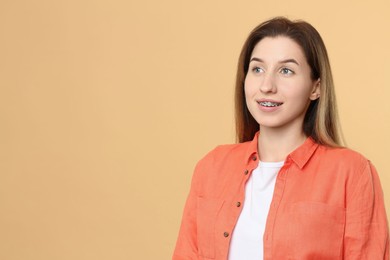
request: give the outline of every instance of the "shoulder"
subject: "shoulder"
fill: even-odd
[[[346,178],[350,179],[358,179],[366,177],[369,178],[372,173],[375,169],[370,160],[360,153],[356,151],[349,148],[333,148],[322,146],[320,144],[317,154],[317,162],[324,167],[329,170],[340,175],[345,175]]]
[[[348,148],[327,148],[323,149],[327,159],[323,164],[335,171],[334,178],[341,177],[345,180],[345,187],[347,194],[346,200],[350,202],[356,200],[360,200],[363,198],[367,200],[367,205],[373,202],[373,201],[377,195],[383,201],[383,192],[381,186],[380,179],[376,168],[371,161],[359,152],[353,150]],[[333,166],[328,166],[332,164],[333,162]]]
[[[216,178],[221,177],[221,174],[228,176],[230,172],[236,169],[241,167],[246,161],[246,157],[251,154],[251,142],[246,142],[244,143],[219,145],[209,152],[202,158],[197,162],[194,175],[198,178]]]
[[[234,160],[232,161],[236,160],[245,158],[245,157],[248,152],[250,148],[250,142],[244,142],[246,143],[227,144],[219,145],[205,155],[198,163],[199,164],[210,163],[215,163],[220,161],[224,161],[228,159],[229,161]]]
[[[356,165],[357,164],[364,164],[368,162],[368,160],[365,156],[358,152],[349,148],[343,147],[336,147],[338,148],[328,147],[320,145],[318,150],[319,154],[319,158],[329,160],[334,160],[334,162],[337,162]]]

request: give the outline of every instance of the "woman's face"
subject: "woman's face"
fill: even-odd
[[[308,64],[301,48],[296,42],[285,36],[279,36],[274,38],[267,37],[258,42],[253,51],[251,57],[248,71],[245,80],[245,94],[247,107],[254,118],[259,124],[261,129],[270,128],[277,129],[288,128],[294,128],[299,131],[303,132],[302,128],[304,117],[311,100],[319,98],[320,88],[319,80],[312,81],[311,76],[311,70]]]

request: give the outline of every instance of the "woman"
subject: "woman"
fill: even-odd
[[[197,163],[185,209],[173,259],[227,259],[232,260],[275,259],[389,259],[388,229],[383,196],[377,172],[372,164],[360,154],[342,147],[338,121],[332,76],[326,49],[318,32],[309,24],[303,21],[293,21],[278,17],[262,23],[251,32],[243,47],[239,60],[236,85],[236,119],[238,144],[218,146]]]

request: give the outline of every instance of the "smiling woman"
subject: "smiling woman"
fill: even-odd
[[[371,162],[358,153],[342,146],[339,128],[332,75],[325,45],[315,28],[303,21],[293,21],[278,17],[262,23],[252,31],[244,45],[239,60],[236,83],[236,120],[238,144],[218,146],[197,163],[193,177],[191,189],[187,201],[173,259],[221,259],[238,260],[265,259],[269,260],[300,259],[389,259],[389,235],[382,191],[378,175]]]

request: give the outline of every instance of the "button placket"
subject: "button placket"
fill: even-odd
[[[272,201],[272,207],[270,207],[270,212],[269,210],[268,218],[266,223],[265,236],[265,250],[271,250],[272,246],[273,234],[274,227],[276,215],[277,215],[278,207],[282,199],[283,195],[283,191],[286,184],[286,175],[288,171],[289,167],[290,166],[285,164],[280,171],[278,175],[276,180],[274,193]]]

